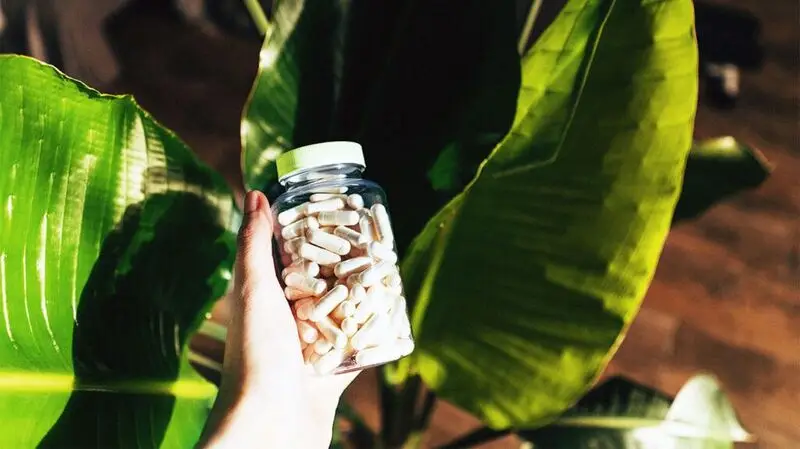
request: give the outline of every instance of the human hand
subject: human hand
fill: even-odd
[[[359,373],[319,376],[304,364],[300,342],[292,312],[275,273],[272,248],[272,217],[265,197],[261,192],[251,191],[245,197],[243,222],[239,232],[231,317],[227,337],[220,390],[199,446],[203,448],[271,448],[316,449],[327,448],[330,443],[336,406],[344,390]]]

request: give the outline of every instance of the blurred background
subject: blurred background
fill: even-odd
[[[800,448],[800,106],[800,3],[796,0],[708,0],[696,3],[697,30],[701,54],[701,93],[695,131],[697,139],[729,135],[760,150],[775,168],[770,178],[757,189],[732,197],[695,220],[678,226],[670,235],[655,278],[640,313],[606,374],[622,374],[672,396],[697,371],[711,371],[722,381],[747,429],[759,436],[760,448]],[[0,0],[0,52],[26,53],[49,62],[103,92],[130,93],[161,122],[178,133],[204,161],[221,172],[235,189],[241,192],[239,125],[241,111],[255,74],[261,40],[241,0]],[[437,408],[429,438],[431,444],[443,443],[479,425],[478,421],[445,403]],[[348,392],[350,400],[361,410],[376,409],[373,380],[366,374]],[[563,0],[544,0],[533,28],[532,42],[563,5]],[[519,30],[523,30],[531,1],[519,0]],[[500,441],[488,447],[517,447],[510,441]],[[261,0],[268,13],[271,1]]]

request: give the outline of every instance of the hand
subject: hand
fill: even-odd
[[[220,391],[211,413],[199,447],[244,449],[254,448],[320,449],[329,447],[336,407],[344,390],[358,373],[317,377],[304,363],[294,317],[275,273],[272,251],[272,219],[266,198],[260,191],[250,191],[245,198],[243,223],[239,233],[231,318],[228,330]]]

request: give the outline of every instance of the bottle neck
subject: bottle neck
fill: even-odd
[[[357,179],[361,178],[364,167],[356,164],[334,164],[300,170],[284,177],[279,180],[280,184],[285,187],[288,192],[314,183],[342,179]]]

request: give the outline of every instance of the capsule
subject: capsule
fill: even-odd
[[[319,202],[331,199],[340,199],[347,200],[348,196],[343,194],[337,193],[317,193],[310,195],[309,200],[312,202]]]
[[[375,365],[394,360],[407,355],[413,351],[414,347],[414,343],[410,340],[397,340],[396,342],[371,348],[364,349],[356,353],[355,360],[356,364],[363,366],[368,366]]]
[[[318,328],[320,332],[326,339],[332,343],[335,348],[344,348],[347,344],[347,337],[331,319],[327,317],[323,317],[322,319],[316,322]]]
[[[341,198],[333,198],[322,201],[306,203],[306,207],[304,211],[306,215],[319,214],[319,213],[337,211],[345,207],[345,201]],[[323,224],[320,220],[321,226]]]
[[[332,265],[341,261],[341,256],[329,251],[306,242],[299,247],[298,254],[301,258],[318,263],[320,265]]]
[[[394,268],[394,264],[386,261],[381,261],[363,271],[357,275],[357,282],[361,283],[363,286],[368,287],[379,282],[386,276],[392,272]]]
[[[348,226],[357,224],[359,220],[358,212],[346,210],[334,210],[332,211],[326,211],[320,212],[317,216],[317,220],[321,226],[335,226],[344,225]],[[324,204],[322,203],[313,203],[310,205],[317,204]]]
[[[331,312],[331,316],[336,319],[340,321],[352,316],[356,310],[356,304],[352,301],[348,299],[342,302]]]
[[[368,257],[354,257],[340,262],[334,266],[334,273],[337,278],[344,278],[350,275],[364,270],[372,264],[372,259]]]
[[[367,297],[367,293],[365,288],[360,284],[356,283],[350,287],[350,294],[348,299],[354,303],[354,305],[358,305]]]
[[[319,356],[314,349],[314,345],[312,344],[306,347],[303,351],[303,357],[306,364],[311,364],[318,360]]]
[[[314,295],[314,293],[296,288],[287,286],[284,290],[285,296],[289,301],[294,301],[310,297]]]
[[[349,207],[354,210],[362,209],[364,206],[364,201],[362,196],[358,194],[352,194],[347,197],[346,202]]]
[[[318,229],[320,226],[316,218],[312,216],[292,223],[282,228],[281,235],[283,239],[287,240],[302,236],[304,235],[307,229]]]
[[[291,239],[284,242],[283,248],[285,252],[290,254],[294,254],[298,253],[300,246],[307,242],[307,239],[304,237],[296,237],[298,238]]]
[[[281,277],[284,278],[291,272],[298,272],[304,274],[308,276],[313,277],[317,276],[320,272],[320,266],[316,263],[312,261],[299,260],[291,264],[282,270]]]
[[[361,238],[359,243],[363,245],[369,243],[375,239],[375,234],[372,220],[370,218],[368,215],[365,215],[360,217],[358,224]]]
[[[324,355],[333,349],[333,344],[325,339],[318,339],[313,344],[315,352],[320,355]]]
[[[392,309],[390,319],[392,328],[393,328],[397,336],[403,338],[411,338],[411,328],[406,311],[406,302],[404,297],[398,297]]]
[[[312,298],[305,298],[307,299],[298,300],[294,305],[295,313],[298,319],[303,320],[308,320],[308,316],[313,308],[314,303]]]
[[[317,246],[332,252],[338,255],[345,255],[350,252],[351,246],[349,242],[341,237],[318,230],[312,229],[308,229],[306,233],[306,237],[309,242]]]
[[[388,287],[393,288],[402,287],[402,281],[399,274],[396,270],[395,272],[391,274],[384,278],[384,284]]]
[[[306,203],[296,206],[279,213],[277,217],[278,223],[282,225],[282,226],[286,226],[296,221],[305,215],[306,215]]]
[[[319,333],[317,329],[312,325],[306,321],[302,320],[297,321],[298,334],[301,341],[308,344],[314,343],[319,338]]]
[[[376,345],[386,339],[389,329],[386,322],[387,318],[382,314],[373,314],[350,339],[351,346],[356,350],[360,350],[370,346]]]
[[[342,186],[340,187],[321,187],[323,188],[318,187],[313,190],[317,193],[341,194],[347,193],[346,192],[348,191],[348,187]]]
[[[367,246],[367,251],[370,257],[376,258],[385,261],[389,262],[393,264],[397,262],[397,255],[392,248],[381,243],[377,241],[372,241]]]
[[[346,286],[342,285],[338,285],[323,296],[315,305],[312,311],[309,315],[309,319],[316,322],[324,318],[329,314],[348,297],[348,290]]]
[[[351,318],[352,317],[347,317],[342,320],[341,325],[341,329],[344,334],[349,337],[353,336],[358,330],[358,324],[355,319]]]
[[[393,246],[394,238],[388,213],[385,207],[381,204],[376,204],[371,207],[372,215],[374,218],[376,228],[380,242],[387,246]]]
[[[326,283],[322,280],[307,276],[301,273],[293,272],[288,274],[284,280],[287,286],[313,293],[315,295],[319,295],[323,293],[327,287]]]
[[[356,246],[362,244],[361,240],[362,238],[361,233],[350,228],[345,226],[338,226],[333,230],[333,234],[348,241],[352,246]]]
[[[321,375],[330,373],[344,361],[346,353],[343,349],[334,349],[322,356],[321,356],[313,362],[313,366],[316,373]]]

